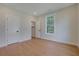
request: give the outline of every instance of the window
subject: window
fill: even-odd
[[[46,27],[45,30],[46,28],[46,33],[52,34],[53,32],[54,34],[54,16],[52,15],[46,16],[46,20],[45,18],[46,22],[46,25],[45,23]]]

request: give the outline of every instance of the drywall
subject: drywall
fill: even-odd
[[[56,14],[55,17],[55,32],[51,35],[45,34],[45,16],[50,15],[49,13],[44,15],[38,16],[37,19],[38,21],[40,18],[40,25],[41,33],[40,31],[41,37],[41,38],[50,40],[54,41],[58,41],[59,42],[71,44],[76,45],[77,43],[77,5],[73,5],[73,6],[68,7],[61,10],[57,11],[53,13],[51,13],[51,15]],[[37,35],[38,35],[38,34],[37,33]]]
[[[12,44],[12,43],[21,42],[25,40],[28,40],[31,39],[31,25],[30,25],[30,18],[28,18],[28,16],[25,15],[26,15],[18,11],[15,10],[13,10],[5,6],[0,5],[0,47],[7,45],[7,44]],[[17,32],[17,29],[19,32]],[[27,18],[28,18],[28,19]]]

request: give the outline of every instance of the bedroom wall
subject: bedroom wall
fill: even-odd
[[[30,40],[31,39],[31,23],[30,23],[30,18],[28,18],[29,17],[22,13],[23,13],[16,10],[11,9],[5,6],[0,5],[0,47],[6,46],[7,44],[16,43],[16,42],[21,42],[25,40]],[[7,31],[7,28],[8,26],[7,26],[7,20],[8,20],[8,24],[10,26],[8,30],[10,33],[9,34],[7,34],[8,33]],[[19,33],[16,32],[17,30],[19,30]],[[13,24],[13,25],[12,25]],[[10,31],[9,30],[10,30]],[[10,34],[11,33],[11,34]]]
[[[77,35],[77,31],[78,33],[77,28],[77,5],[74,5],[69,7],[53,12],[55,13],[50,13],[43,15],[37,17],[38,22],[40,18],[40,30],[41,28],[40,34],[41,38],[50,40],[64,43],[70,44],[77,45],[77,38],[78,40]],[[45,34],[45,16],[50,15],[51,14],[53,14],[51,15],[56,14],[55,17],[55,33],[54,33],[51,35]]]

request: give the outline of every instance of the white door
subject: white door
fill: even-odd
[[[36,23],[36,36],[37,38],[41,38],[41,34],[40,25],[40,20],[37,20]]]
[[[6,17],[6,23],[7,33],[6,31],[7,35],[7,43],[9,44],[13,43],[18,42],[20,38],[20,34],[18,33],[20,33],[19,26],[19,20],[17,16],[18,15],[10,15]]]

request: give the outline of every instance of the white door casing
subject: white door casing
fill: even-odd
[[[41,38],[41,34],[40,25],[40,20],[37,20],[36,23],[36,36],[37,38]]]

